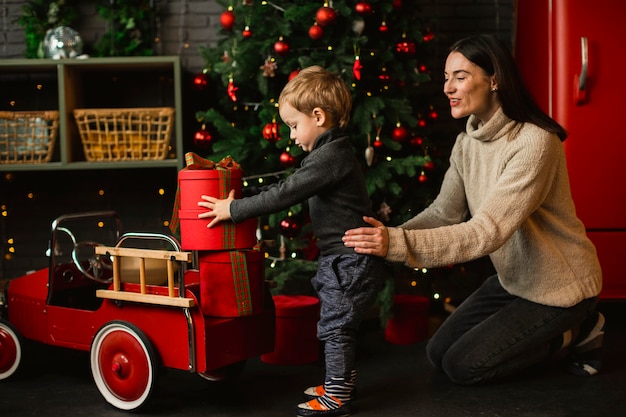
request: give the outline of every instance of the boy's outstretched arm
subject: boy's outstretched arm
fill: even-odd
[[[220,199],[215,197],[203,195],[201,197],[202,201],[197,202],[198,206],[209,209],[209,211],[198,214],[198,218],[206,218],[213,217],[213,220],[207,225],[210,228],[216,225],[220,222],[229,220],[231,219],[230,210],[230,203],[234,200],[235,190],[231,190],[228,197],[225,199]]]

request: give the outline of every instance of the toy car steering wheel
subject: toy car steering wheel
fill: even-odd
[[[79,271],[85,276],[90,279],[100,283],[108,284],[112,282],[112,275],[108,278],[103,278],[104,270],[112,270],[112,265],[110,259],[106,256],[100,255],[94,253],[86,259],[87,267],[84,266],[84,262],[81,262],[79,252],[85,248],[92,248],[103,245],[99,243],[91,241],[84,241],[82,242],[76,242],[72,251],[72,259]]]

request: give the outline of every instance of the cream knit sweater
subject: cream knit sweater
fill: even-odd
[[[465,262],[489,255],[504,288],[512,294],[534,302],[552,306],[569,307],[586,298],[598,295],[601,288],[601,271],[594,246],[586,236],[584,224],[577,218],[571,194],[563,146],[558,138],[530,123],[520,124],[509,119],[500,109],[484,126],[474,115],[467,120],[466,133],[459,134],[450,156],[450,166],[445,175],[439,195],[432,204],[421,213],[398,227],[388,229],[390,242],[387,260],[404,263],[412,267],[433,267]]]

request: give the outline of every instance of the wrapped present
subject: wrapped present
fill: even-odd
[[[227,157],[216,163],[198,156],[192,152],[185,154],[186,168],[178,172],[178,187],[175,205],[170,227],[174,234],[180,227],[181,246],[185,250],[224,250],[249,249],[255,246],[257,242],[256,233],[256,220],[252,219],[238,224],[230,222],[222,222],[218,225],[209,229],[208,225],[212,219],[199,219],[197,215],[207,210],[197,205],[203,195],[208,195],[220,198],[227,198],[231,189],[235,191],[235,198],[241,198],[242,192],[242,171],[239,165],[231,158]]]
[[[204,315],[218,317],[235,317],[248,316],[262,312],[264,307],[264,252],[257,250],[246,250],[244,251],[215,251],[199,252],[200,294],[201,311]]]
[[[314,362],[318,360],[320,349],[320,343],[317,337],[317,324],[320,312],[320,303],[318,298],[304,295],[275,295],[274,298],[276,323],[274,352],[261,354],[261,360],[266,363],[280,365],[300,365]]]
[[[396,294],[393,299],[392,316],[387,322],[385,329],[385,340],[391,343],[401,345],[410,345],[420,342],[428,337],[428,315],[430,303],[428,298],[420,295],[402,294]]]
[[[191,169],[188,167],[178,172],[178,178],[180,194],[180,210],[196,210],[201,209],[197,204],[201,199],[201,195],[207,195],[222,198],[227,198],[231,189],[235,189],[235,198],[241,198],[242,190],[242,170],[238,168],[222,169],[224,168],[210,169]]]
[[[198,250],[203,251],[252,249],[257,243],[256,233],[257,221],[255,218],[248,219],[235,225],[231,222],[222,222],[208,229],[208,225],[213,218],[198,218],[198,215],[206,210],[179,210],[180,233],[181,239],[181,246],[183,250]]]

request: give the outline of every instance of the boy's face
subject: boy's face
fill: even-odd
[[[288,103],[282,103],[279,109],[280,116],[283,121],[290,129],[290,137],[295,143],[299,147],[306,152],[310,152],[313,148],[316,138],[327,130],[325,113],[321,109],[317,108],[313,110],[312,114],[305,114],[297,110]]]

